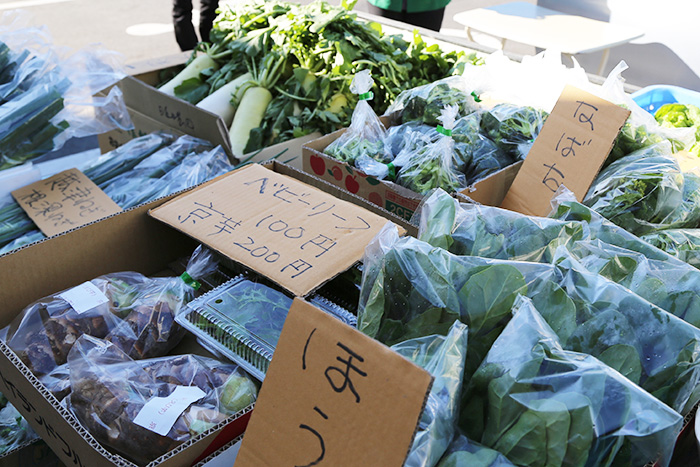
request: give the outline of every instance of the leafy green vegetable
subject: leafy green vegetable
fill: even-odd
[[[513,317],[465,388],[463,401],[469,401],[469,407],[484,406],[484,411],[462,410],[460,425],[467,436],[501,452],[517,465],[550,466],[614,465],[618,453],[630,456],[630,465],[641,465],[660,458],[662,463],[669,460],[673,450],[674,441],[682,423],[682,417],[592,356],[563,350],[557,336],[542,318],[528,299],[520,298],[516,303]]]
[[[673,128],[680,128],[691,127],[695,129],[695,143],[686,149],[693,155],[700,157],[700,108],[691,104],[684,105],[684,104],[675,103],[673,104],[665,104],[658,109],[654,115],[655,119],[662,127]]]
[[[675,257],[695,267],[700,269],[700,229],[669,229],[642,235],[641,239]]]
[[[548,115],[547,112],[528,106],[518,106],[511,104],[499,104],[481,115],[481,131],[514,160],[521,160],[525,158],[532,144],[538,135]]]
[[[476,104],[474,95],[470,94],[471,90],[466,89],[467,85],[461,77],[449,77],[438,81],[401,92],[388,110],[388,114],[398,113],[400,121],[404,123],[415,121],[419,121],[432,126],[441,125],[441,112],[447,105],[456,105],[458,109],[458,116],[463,117],[476,110]]]

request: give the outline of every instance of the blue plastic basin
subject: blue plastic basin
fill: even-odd
[[[653,115],[659,107],[665,104],[672,103],[691,104],[700,107],[700,92],[694,91],[677,86],[667,85],[652,85],[641,89],[630,95],[636,103],[645,110]]]

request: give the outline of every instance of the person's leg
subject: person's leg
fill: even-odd
[[[192,0],[174,0],[172,13],[174,29],[176,40],[179,46],[182,51],[191,50],[195,47],[198,41],[194,27],[192,23]]]
[[[412,13],[406,13],[403,21],[416,26],[436,31],[440,30],[444,15],[445,9],[444,7],[440,9],[420,12]]]
[[[401,21],[405,21],[403,16],[401,12],[392,11],[379,8],[367,2],[368,13],[375,15],[380,16],[394,20]]]
[[[201,40],[205,42],[210,42],[209,35],[212,28],[213,22],[216,17],[216,11],[220,0],[201,0],[200,5],[200,16],[199,29]]]

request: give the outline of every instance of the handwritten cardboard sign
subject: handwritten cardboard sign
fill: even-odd
[[[379,343],[300,299],[296,299],[290,310],[236,461],[236,467],[353,466],[368,466],[399,467],[404,464],[432,381],[430,374]]]
[[[38,181],[12,192],[12,196],[32,220],[46,236],[53,236],[103,218],[122,210],[116,203],[78,169],[69,169],[44,180]]]
[[[384,218],[294,179],[258,165],[249,165],[152,210],[151,215],[191,236],[224,255],[241,263],[273,280],[297,296],[305,295],[327,280],[350,267],[362,257],[365,247],[387,222]]]
[[[617,136],[629,115],[629,111],[587,92],[567,85],[536,139],[501,206],[508,209],[530,215],[545,216],[549,213],[552,195],[556,192],[560,185],[564,185],[575,194],[578,200],[582,200],[609,153]]]

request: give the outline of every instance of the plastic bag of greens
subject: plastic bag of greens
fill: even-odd
[[[605,243],[599,240],[577,241],[568,247],[564,257],[572,256],[589,272],[598,274],[629,289],[636,294],[657,306],[693,325],[700,328],[700,271],[689,265],[649,259],[643,254]]]
[[[573,320],[574,328],[567,336],[555,328],[563,348],[595,356],[681,414],[687,413],[686,407],[694,404],[699,396],[692,393],[700,381],[700,329],[686,322],[635,294],[625,287],[597,274],[589,272],[570,255],[563,251],[556,266],[560,274],[559,284],[575,307],[575,311],[569,319]],[[544,308],[538,306],[546,320],[550,321]]]
[[[552,211],[548,217],[568,221],[581,221],[587,223],[591,234],[591,238],[597,238],[604,242],[641,253],[650,259],[680,263],[681,261],[624,229],[614,224],[592,209],[578,202],[572,192],[561,186],[559,191],[552,200]]]
[[[460,76],[452,76],[431,83],[401,92],[387,110],[386,114],[402,123],[413,121],[419,121],[434,126],[441,124],[442,109],[448,106],[457,106],[457,118],[467,115],[478,109],[480,100],[474,91],[470,89],[468,83]]]
[[[396,183],[406,187],[420,194],[424,194],[435,188],[442,188],[449,192],[457,191],[467,185],[464,171],[467,161],[457,152],[452,133],[458,108],[454,106],[448,106],[442,110],[442,125],[420,144],[418,138],[414,141],[419,144],[407,145],[392,163],[398,168]]]
[[[618,225],[637,235],[668,228],[696,227],[700,221],[700,177],[694,173],[682,171],[678,162],[670,153],[671,147],[669,142],[661,142],[619,159],[601,172],[596,178],[584,199],[583,203]]]
[[[465,374],[469,375],[478,365],[510,317],[511,306],[518,294],[532,293],[542,304],[550,304],[547,309],[557,310],[563,321],[571,319],[565,306],[563,293],[554,282],[556,271],[551,265],[522,262],[506,262],[475,257],[457,256],[411,237],[399,239],[395,228],[387,227],[368,246],[365,252],[361,294],[358,309],[358,330],[388,345],[408,339],[436,334],[446,334],[456,318],[468,325],[469,341]],[[565,329],[574,325],[563,323],[560,327]]]
[[[26,307],[7,328],[6,343],[37,376],[49,373],[56,367],[66,363],[68,353],[77,339],[83,334],[100,338],[108,336],[134,357],[172,348],[183,336],[182,328],[174,322],[175,313],[186,303],[193,298],[197,279],[210,272],[215,265],[210,252],[199,247],[195,252],[188,266],[191,275],[184,274],[180,277],[163,277],[149,278],[137,272],[120,272],[103,275],[74,287],[43,298]]]
[[[567,465],[576,466],[641,465],[656,461],[663,466],[668,465],[683,420],[678,414],[594,357],[564,350],[555,334],[528,299],[520,297],[514,307],[514,316],[494,345],[467,386],[464,400],[469,402],[462,410],[460,425],[468,437],[499,451],[517,465]]]
[[[467,347],[467,326],[455,320],[446,337],[437,335],[408,340],[392,346],[393,350],[427,371],[435,378],[420,419],[414,441],[404,465],[406,467],[430,467],[435,466],[445,451],[454,434],[456,420],[459,413],[459,405]]]
[[[700,229],[669,229],[647,234],[641,236],[642,240],[691,265],[696,268],[700,268]]]
[[[476,111],[456,121],[452,134],[456,150],[464,161],[465,166],[463,170],[468,184],[475,182],[495,172],[512,164],[516,161],[510,154],[502,149],[493,141],[481,131],[482,116],[486,115],[489,111]]]
[[[0,455],[7,453],[17,448],[40,438],[20,413],[16,409],[12,404],[10,404],[4,396],[0,394]]]
[[[105,340],[113,343],[133,359],[142,359],[162,356],[168,353],[185,336],[185,330],[174,320],[182,307],[192,300],[200,286],[199,280],[215,272],[218,263],[211,251],[199,245],[194,251],[183,274],[178,277],[156,277],[143,282],[138,291],[138,295],[129,306],[130,310],[124,319],[120,322],[106,335]]]
[[[470,440],[462,434],[452,440],[445,454],[437,465],[437,467],[462,467],[466,466],[475,467],[514,467],[514,464],[509,461],[503,454]]]
[[[480,118],[480,130],[502,150],[514,160],[524,160],[541,129],[549,113],[542,110],[527,106],[520,106],[503,103],[481,113]]]
[[[351,92],[359,95],[359,101],[353,113],[349,128],[337,139],[327,146],[324,152],[332,157],[352,165],[356,158],[363,154],[378,160],[384,160],[384,137],[386,129],[367,101],[373,97],[371,90],[374,83],[368,70],[362,70],[355,75],[350,88]]]
[[[663,128],[692,128],[695,133],[695,142],[686,146],[686,150],[695,157],[700,157],[700,108],[692,104],[671,103],[665,104],[658,108],[654,114],[655,119]]]
[[[437,190],[424,199],[415,216],[419,217],[419,238],[431,245],[443,248],[455,254],[491,258],[550,263],[556,248],[589,237],[588,225],[584,222],[560,220],[528,216],[515,212],[494,207],[471,204],[462,204],[442,190]]]
[[[141,465],[148,463],[178,446],[226,420],[230,416],[249,406],[256,398],[256,385],[234,365],[194,355],[181,355],[150,360],[135,361],[111,343],[88,336],[82,336],[71,351],[68,359],[72,392],[67,400],[69,408],[85,428],[104,446]],[[172,423],[165,423],[155,416],[160,409],[178,412]],[[169,399],[178,398],[183,403],[170,406]]]

